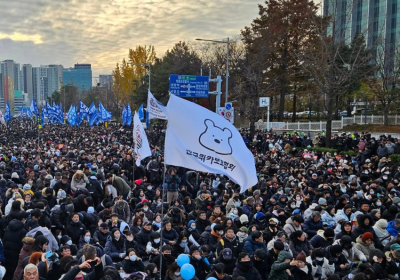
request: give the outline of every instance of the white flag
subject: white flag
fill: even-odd
[[[155,98],[149,90],[148,92],[147,111],[149,115],[148,115],[150,120],[151,119],[155,118],[160,119],[167,120],[166,107],[163,105],[157,100]]]
[[[149,156],[151,156],[151,151],[150,149],[148,140],[145,132],[141,122],[138,115],[135,111],[134,120],[133,136],[134,142],[134,150],[137,157],[136,164],[137,166],[141,166],[140,165],[141,160]]]
[[[4,124],[5,124],[5,121],[3,113],[0,109],[0,122]]]
[[[240,185],[242,192],[258,183],[257,177],[254,158],[252,154],[245,144],[242,137],[235,127],[222,117],[207,109],[185,100],[174,95],[171,95],[167,106],[168,122],[165,144],[165,160],[166,164],[184,167],[200,171],[227,175],[231,180]]]

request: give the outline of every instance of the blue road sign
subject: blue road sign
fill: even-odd
[[[209,76],[179,75],[170,75],[169,82],[169,89],[170,93],[180,97],[204,98],[207,98],[209,94]]]

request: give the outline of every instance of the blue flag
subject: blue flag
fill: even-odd
[[[75,126],[77,117],[76,114],[75,107],[71,105],[67,115],[67,121],[71,126]]]
[[[24,107],[23,109],[21,106],[20,111],[20,116],[22,119],[25,115]]]
[[[104,107],[100,101],[99,100],[99,105],[100,117],[101,121],[106,121],[111,120],[112,115],[111,112],[110,112]]]
[[[127,109],[126,124],[129,126],[131,126],[132,122],[132,113],[129,103],[127,105]]]
[[[30,111],[31,113],[37,115],[35,116],[39,116],[39,111],[36,103],[34,99],[32,99],[30,107]]]
[[[139,107],[138,111],[138,115],[141,122],[143,122],[144,118],[144,115],[143,104]]]
[[[46,102],[46,113],[48,118],[50,119],[57,116],[57,112],[56,111],[53,107],[49,105],[47,101]]]
[[[87,116],[89,113],[89,109],[80,99],[79,104],[79,110],[78,112],[82,114],[82,117]]]
[[[64,122],[64,115],[61,101],[60,104],[58,107],[59,111],[58,112],[58,120],[62,125]]]
[[[127,113],[125,105],[123,106],[122,115],[122,125],[125,126],[126,124],[126,117]]]
[[[96,108],[95,110],[90,116],[89,122],[89,126],[93,127],[91,126],[95,125],[93,124],[97,122],[98,118],[98,112]]]
[[[8,123],[11,119],[11,113],[9,103],[7,100],[5,114],[4,113],[4,118]]]
[[[45,109],[43,105],[41,112],[41,126],[44,127],[45,125]]]

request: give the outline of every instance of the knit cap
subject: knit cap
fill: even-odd
[[[365,243],[368,239],[373,240],[374,238],[373,239],[373,234],[369,232],[367,232],[363,234],[362,237],[362,241]]]

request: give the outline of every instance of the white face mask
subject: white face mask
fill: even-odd
[[[127,237],[127,239],[129,242],[133,241],[133,237]]]
[[[292,209],[296,208],[296,205],[291,205],[291,207]]]
[[[59,235],[58,237],[57,235],[58,239],[61,239],[63,237]]]
[[[91,238],[89,237],[84,237],[84,241],[87,243],[89,243]]]
[[[137,257],[136,255],[133,255],[128,258],[132,261],[136,261]]]
[[[233,204],[237,207],[239,207],[241,205],[240,201],[238,201]]]
[[[175,272],[175,274],[174,272],[175,276],[180,276],[180,272]]]
[[[196,225],[192,225],[191,227],[194,231],[196,229]]]
[[[72,240],[69,240],[65,243],[67,243],[67,245],[72,245]]]
[[[225,232],[223,231],[220,231],[218,232],[220,236],[221,235]]]
[[[238,210],[233,210],[233,214],[237,215],[238,214]]]
[[[376,204],[377,206],[381,206],[383,204],[381,202],[377,202]]]
[[[148,207],[143,207],[143,210],[146,211],[148,210]]]
[[[386,180],[389,178],[387,176],[383,176],[383,179]]]
[[[365,174],[369,174],[369,172],[367,171],[365,171]]]
[[[325,259],[323,258],[315,258],[319,261],[323,261]]]
[[[152,186],[150,186],[146,189],[151,190],[152,190]]]
[[[158,239],[154,239],[154,241],[157,245],[160,241],[159,237]]]

